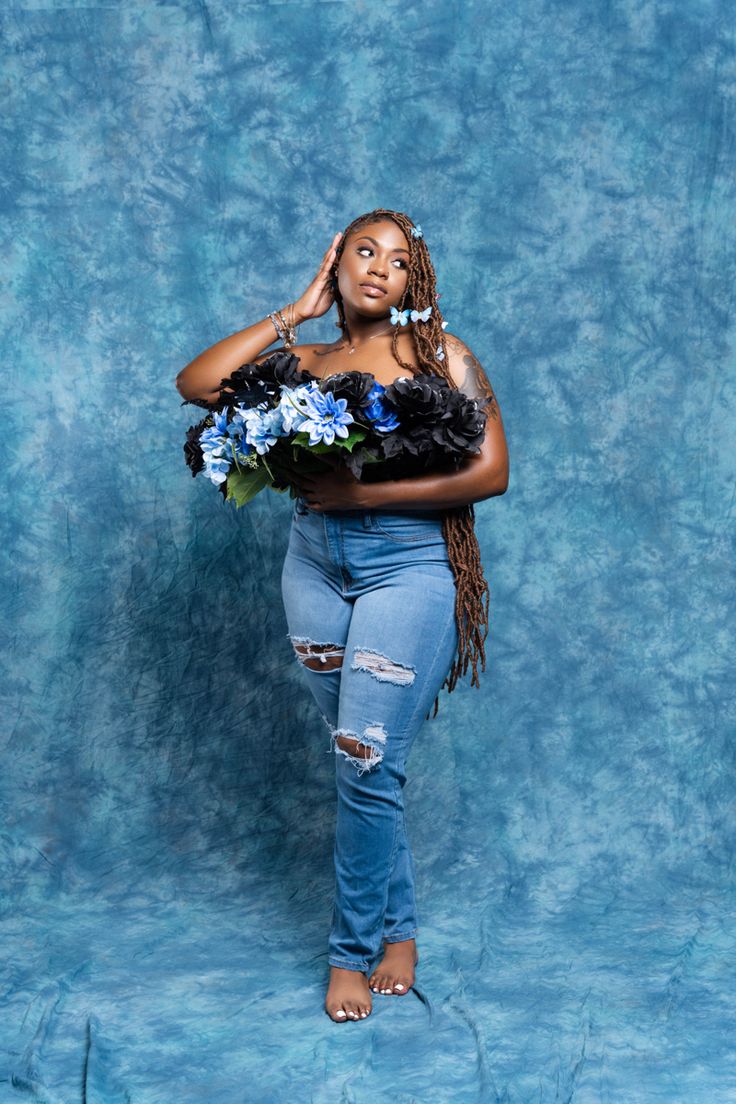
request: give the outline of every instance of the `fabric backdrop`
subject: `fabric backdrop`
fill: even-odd
[[[736,1102],[734,975],[734,222],[736,15],[726,0],[569,0],[271,3],[28,2],[3,6],[2,307],[5,449],[1,547],[3,579],[0,1097],[63,1104],[479,1102]],[[184,431],[202,415],[180,404],[173,377],[198,352],[303,292],[336,230],[374,205],[404,210],[424,229],[449,325],[483,362],[504,414],[512,464],[508,494],[477,505],[477,527],[492,598],[488,661],[480,691],[463,682],[416,739],[405,796],[418,877],[420,963],[416,990],[405,998],[376,997],[369,1020],[338,1026],[323,1013],[333,883],[334,757],[288,640],[278,586],[292,503],[271,491],[238,512],[183,464]],[[302,327],[300,340],[333,341],[335,311]]]

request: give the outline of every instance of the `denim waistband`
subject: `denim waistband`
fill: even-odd
[[[394,516],[403,516],[409,518],[432,520],[439,520],[443,517],[444,511],[436,509],[415,510],[411,509],[391,508],[350,509],[341,510],[319,511],[310,509],[302,497],[298,496],[295,500],[296,511],[301,515],[311,515],[317,517],[327,515],[337,517]]]

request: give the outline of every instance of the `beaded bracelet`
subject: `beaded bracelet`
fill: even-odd
[[[279,338],[287,349],[296,344],[297,333],[297,329],[293,324],[294,304],[289,303],[285,309],[289,316],[289,322],[287,322],[282,311],[278,309],[268,314],[275,328]]]

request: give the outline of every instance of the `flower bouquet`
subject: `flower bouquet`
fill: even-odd
[[[205,418],[187,431],[184,454],[193,477],[202,471],[237,508],[247,503],[264,487],[298,496],[292,482],[293,475],[331,470],[339,459],[363,482],[405,477],[457,466],[464,459],[479,452],[487,418],[478,401],[453,388],[445,378],[429,374],[402,377],[385,387],[369,373],[347,371],[321,379],[299,368],[299,357],[279,350],[258,364],[244,364],[221,382],[217,401],[184,400],[209,409]]]

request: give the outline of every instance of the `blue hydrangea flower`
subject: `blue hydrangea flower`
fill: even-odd
[[[264,402],[253,408],[242,410],[242,418],[245,428],[245,438],[247,443],[253,446],[259,455],[264,455],[276,442],[278,438],[285,435],[283,428],[283,421],[279,408],[268,409],[267,404]]]
[[[365,408],[366,415],[373,425],[374,429],[380,432],[389,432],[399,427],[400,422],[394,411],[387,408],[383,402],[384,386],[376,380],[367,397],[370,401]]]
[[[306,395],[304,404],[307,416],[300,426],[301,430],[309,433],[309,444],[313,445],[322,441],[327,444],[332,444],[336,436],[346,438],[350,435],[347,426],[355,420],[347,410],[348,400],[344,398],[336,399],[333,392],[321,393],[318,388]]]
[[[227,416],[228,406],[221,411],[213,413],[214,425],[205,429],[200,436],[199,441],[202,449],[205,475],[216,485],[222,483],[226,479],[232,465],[232,444],[228,432]]]
[[[308,416],[306,401],[309,395],[318,389],[317,381],[311,381],[293,389],[283,384],[281,388],[281,398],[277,408],[281,418],[283,435],[299,432]]]

